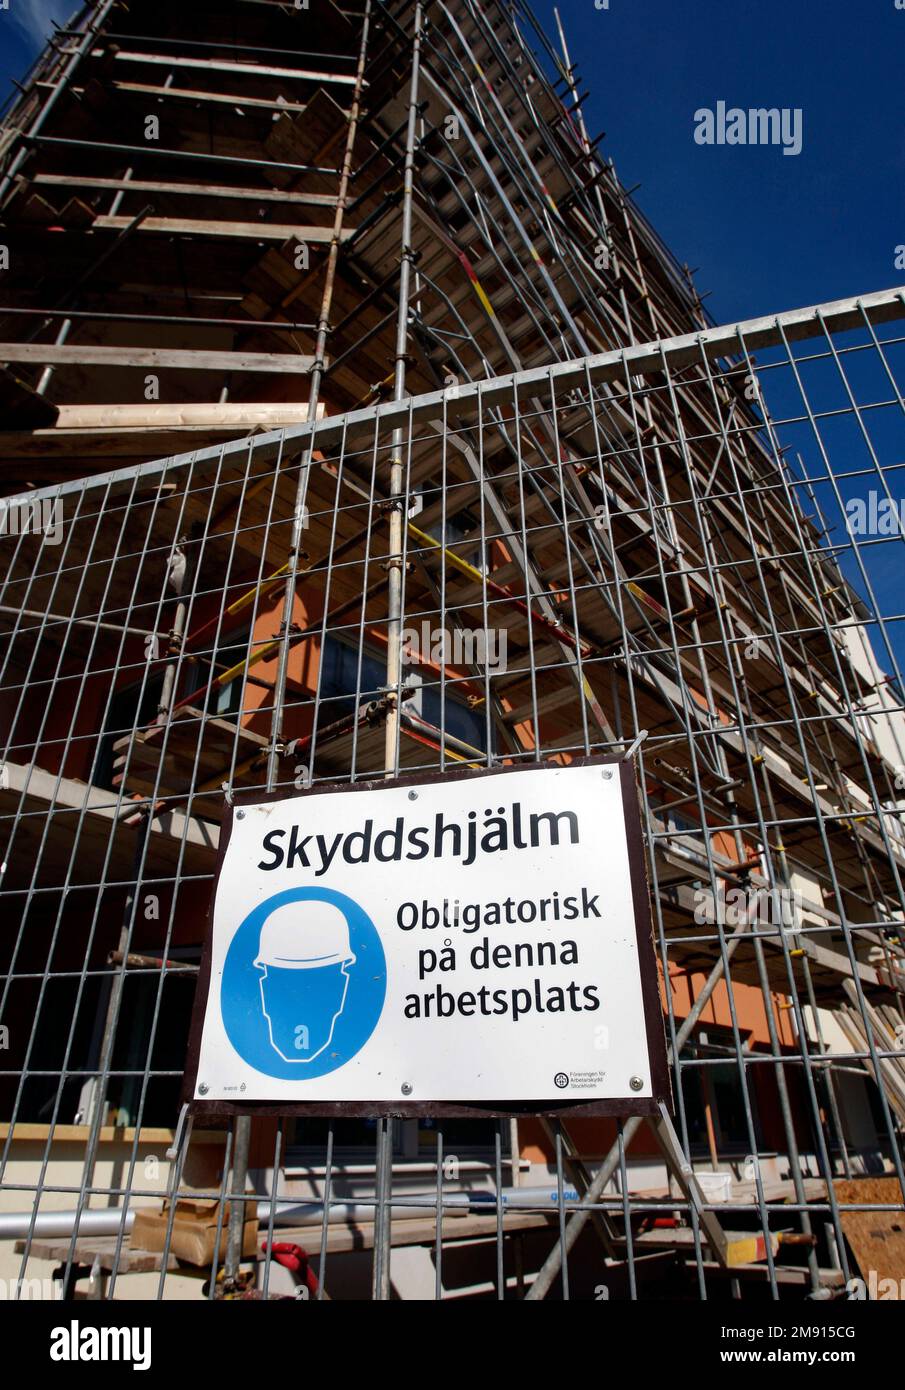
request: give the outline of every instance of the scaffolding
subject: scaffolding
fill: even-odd
[[[898,289],[718,328],[589,135],[564,35],[556,53],[522,5],[367,3],[363,10],[319,7],[316,52],[301,50],[298,23],[278,4],[253,5],[235,44],[159,5],[93,6],[62,35],[8,114],[0,198],[11,255],[0,381],[5,406],[0,695],[7,731],[0,782],[7,932],[0,1005],[11,1039],[1,1058],[0,1234],[14,1237],[19,1270],[50,1258],[73,1280],[96,1265],[112,1298],[125,1273],[155,1270],[161,1297],[175,1288],[170,1246],[177,1198],[215,1202],[218,1230],[209,1297],[239,1284],[246,1216],[317,1239],[320,1297],[349,1249],[348,1221],[364,1222],[371,1296],[389,1298],[401,1247],[430,1248],[438,1298],[447,1248],[466,1241],[496,1296],[579,1296],[605,1279],[633,1298],[657,1279],[686,1279],[702,1298],[719,1283],[836,1296],[863,1264],[857,1216],[893,1223],[905,1208],[905,953],[902,949],[905,775],[901,624],[876,576],[901,553],[902,530],[852,524],[851,498],[893,505],[902,464],[905,293]],[[634,1118],[591,1134],[549,1118],[496,1127],[462,1182],[455,1139],[432,1129],[430,1163],[399,1152],[401,1122],[379,1118],[365,1140],[375,1159],[361,1190],[338,1122],[325,1122],[304,1179],[293,1179],[291,1122],[229,1122],[214,1179],[190,1180],[202,1140],[178,1115],[179,1056],[165,1042],[184,1009],[225,806],[234,794],[580,757],[597,752],[636,758],[677,1113],[653,1127],[659,1159],[636,1162],[645,1127]],[[157,1255],[129,1248],[134,1214],[164,1191],[170,1200],[166,1241]],[[151,1116],[168,1115],[171,1149],[164,1189],[141,1177]],[[556,1198],[520,1186],[529,1137]],[[81,1180],[63,1181],[55,1166],[61,1140],[78,1146]],[[31,1168],[17,1158],[17,1132],[42,1117]],[[123,1116],[120,1169],[100,1167],[116,1116]],[[152,371],[167,399],[140,404],[134,373]],[[135,134],[150,107],[162,113],[154,142]],[[708,1166],[730,1200],[707,1201]],[[97,135],[115,111],[116,140]]]

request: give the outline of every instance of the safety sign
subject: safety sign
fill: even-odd
[[[566,766],[538,765],[265,796],[234,805],[221,833],[220,859],[200,977],[187,1076],[188,1094],[195,1111],[243,1111],[262,1105],[352,1113],[491,1110],[579,1107],[591,1113],[651,1113],[669,1090],[633,767],[622,760],[591,758]]]

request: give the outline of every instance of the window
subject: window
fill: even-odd
[[[741,1082],[734,1047],[716,1045],[713,1040],[714,1028],[710,1029],[684,1048],[683,1061],[708,1059],[708,1065],[683,1068],[681,1073],[685,1114],[690,1144],[693,1149],[708,1150],[707,1111],[709,1107],[718,1151],[736,1150],[747,1151],[750,1141]],[[748,1072],[748,1092],[756,1141],[763,1145],[756,1093],[756,1077]],[[725,1035],[730,1030],[718,1030]]]
[[[214,660],[206,666],[199,664],[191,676],[191,686],[186,689],[197,689],[247,659],[250,655],[249,648],[251,637],[250,627],[246,626],[233,633],[220,633]],[[206,713],[232,719],[240,714],[245,671],[243,667],[226,685],[212,684],[203,703]]]
[[[364,649],[361,654],[361,670],[359,675],[359,650],[349,643],[327,635],[323,647],[319,683],[321,701],[328,701],[323,717],[328,721],[354,709],[357,695],[360,700],[375,699],[386,682],[385,660]],[[487,720],[483,710],[473,710],[447,687],[445,694],[444,724],[449,734],[483,751],[487,751]],[[441,726],[441,694],[439,682],[426,684],[416,676],[408,683],[418,687],[407,706],[437,728]],[[491,724],[491,752],[493,748],[493,728]]]
[[[330,720],[355,709],[356,701],[376,698],[381,687],[386,684],[386,662],[364,649],[361,653],[361,669],[359,675],[359,649],[352,644],[327,635],[323,643],[319,676],[319,691],[321,700],[330,701],[324,717]]]
[[[157,715],[162,693],[163,672],[148,676],[147,682],[138,682],[113,692],[101,734],[90,779],[93,785],[110,790],[115,789],[115,745],[133,731],[149,725]]]

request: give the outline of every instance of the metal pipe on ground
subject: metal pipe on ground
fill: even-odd
[[[0,1213],[0,1240],[45,1240],[70,1238],[77,1227],[78,1239],[99,1238],[130,1232],[134,1223],[136,1207],[131,1206],[124,1212],[120,1207],[78,1212],[71,1210],[42,1213],[32,1220],[32,1212]],[[319,1202],[286,1203],[278,1202],[274,1212],[274,1225],[281,1226],[319,1225],[324,1218],[324,1204]],[[346,1221],[357,1224],[374,1221],[377,1201],[373,1203],[351,1202],[331,1203],[327,1213],[328,1223]],[[393,1219],[419,1218],[427,1211],[436,1211],[436,1197],[413,1195],[395,1204],[392,1209]],[[475,1203],[468,1194],[456,1193],[443,1198],[442,1207],[456,1210],[464,1216]],[[256,1208],[257,1219],[266,1227],[270,1220],[271,1202],[258,1200]],[[236,1204],[240,1210],[250,1202]]]

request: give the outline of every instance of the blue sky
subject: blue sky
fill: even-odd
[[[7,94],[11,77],[20,78],[32,63],[47,36],[53,31],[53,20],[64,25],[79,8],[77,0],[8,0],[8,8],[0,13],[0,77],[4,99]]]
[[[593,0],[564,0],[558,7],[582,89],[590,92],[583,109],[590,134],[607,131],[600,150],[613,159],[624,185],[642,184],[634,196],[678,259],[697,269],[695,282],[716,322],[728,322],[905,284],[905,272],[894,267],[896,247],[905,243],[905,12],[892,0],[728,0],[609,0],[609,9],[596,9]],[[694,112],[723,100],[727,106],[801,108],[804,145],[799,156],[785,156],[776,146],[701,146],[694,141]],[[862,548],[880,611],[886,616],[905,612],[905,543],[899,538]],[[901,412],[885,411],[870,418],[882,464],[905,464]],[[835,472],[869,467],[862,439],[832,423],[825,427]],[[804,383],[813,403],[829,410],[844,405],[837,377],[816,367]],[[891,393],[864,359],[848,363],[860,404]],[[801,448],[811,477],[824,470],[811,431],[795,427],[783,432],[783,440]],[[775,414],[800,413],[800,396],[783,380],[766,396]],[[816,490],[838,544],[848,541],[833,490],[827,484]],[[900,670],[905,670],[905,622],[889,627]],[[535,9],[549,35],[555,34],[552,0],[536,0]],[[843,499],[863,494],[877,479],[840,481]],[[852,555],[842,555],[843,570],[863,597],[865,588]],[[894,497],[905,498],[904,470],[888,475]],[[898,349],[889,353],[901,386],[905,380],[905,360]],[[874,649],[888,671],[892,664],[875,630]]]
[[[724,322],[905,283],[905,273],[894,269],[894,247],[905,242],[905,88],[901,77],[905,46],[905,12],[887,0],[610,0],[610,10],[595,10],[593,0],[565,0],[559,7],[572,55],[590,95],[583,110],[591,133],[608,132],[600,150],[613,158],[624,185],[642,184],[635,197],[680,260],[700,269],[695,280],[716,320]],[[774,147],[700,146],[693,141],[693,112],[721,101],[738,106],[802,108],[804,140],[801,154],[790,158]],[[555,32],[550,0],[537,0],[536,11],[550,34]]]
[[[559,7],[582,89],[591,89],[583,110],[591,133],[608,132],[601,151],[613,158],[625,186],[641,185],[635,197],[679,259],[697,269],[696,283],[716,321],[725,322],[904,284],[905,273],[894,268],[895,247],[905,244],[905,86],[902,80],[905,16],[894,0],[698,0],[609,0],[609,8],[597,9],[593,0],[562,0]],[[729,105],[802,109],[803,151],[792,158],[774,146],[701,146],[694,141],[694,111],[722,101]],[[72,0],[9,0],[10,11],[0,13],[0,89],[29,66],[52,19],[67,20],[77,7]],[[886,613],[904,611],[901,540],[870,552],[879,601]],[[552,0],[534,0],[534,9],[550,37],[555,35]],[[905,667],[905,624],[897,640],[900,664]]]

